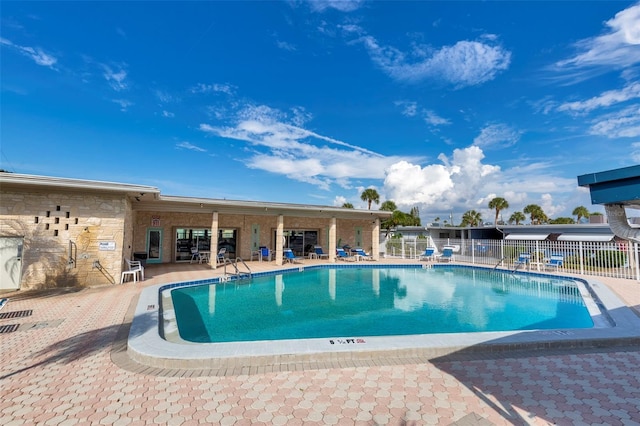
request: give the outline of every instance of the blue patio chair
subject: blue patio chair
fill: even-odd
[[[353,261],[356,259],[348,253],[342,248],[336,248],[336,256],[338,260],[348,260]]]
[[[284,255],[284,260],[285,262],[296,263],[301,263],[299,258],[295,256],[295,255],[291,249],[287,248],[285,248],[283,253]]]
[[[329,257],[329,253],[324,253],[323,248],[320,246],[314,246],[314,251],[317,258],[320,259],[326,258],[327,260]]]
[[[555,269],[556,271],[563,266],[563,256],[558,254],[552,254],[549,259],[545,261],[544,265],[546,269]]]
[[[445,247],[444,246],[443,251],[440,255],[437,256],[437,260],[440,262],[449,262],[453,260],[453,247]]]
[[[352,248],[352,253],[355,253],[355,255],[365,260],[373,260],[372,256],[371,255],[366,253],[362,248],[354,248],[353,250]]]
[[[530,261],[531,256],[530,253],[520,253],[518,259],[514,261],[514,270],[521,266],[525,266],[529,267]]]
[[[259,258],[261,262],[263,260],[270,261],[271,261],[271,250],[267,247],[262,246],[262,247],[259,248],[260,252]]]
[[[424,252],[420,255],[419,260],[433,260],[435,257],[435,253],[436,249],[433,247],[427,247]]]

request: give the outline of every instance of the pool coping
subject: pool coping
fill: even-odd
[[[283,364],[288,365],[293,369],[301,369],[303,364],[311,362],[320,367],[325,363],[355,362],[383,357],[415,357],[430,359],[460,353],[500,352],[505,351],[622,346],[640,344],[640,318],[628,307],[604,284],[598,280],[523,271],[517,271],[516,274],[536,275],[551,278],[569,279],[584,283],[598,305],[605,309],[606,319],[613,326],[582,329],[565,329],[495,332],[454,333],[396,336],[309,339],[222,343],[172,343],[161,337],[162,291],[180,286],[199,285],[218,279],[156,285],[145,288],[140,294],[130,329],[127,344],[127,353],[133,361],[149,367],[167,369],[219,369]],[[284,268],[254,275],[269,275],[310,269],[342,267],[367,268],[425,268],[424,264],[408,264],[402,265],[378,263],[374,265],[321,265]],[[491,269],[474,266],[448,264],[434,267],[453,267],[477,269]]]

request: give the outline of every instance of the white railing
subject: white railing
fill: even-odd
[[[500,267],[515,269],[520,254],[527,252],[530,256],[529,269],[542,271],[546,270],[545,264],[552,255],[562,256],[563,265],[559,270],[568,273],[640,280],[640,245],[626,241],[620,242],[591,242],[508,240],[466,240],[418,238],[414,239],[394,238],[386,241],[386,256],[417,260],[427,247],[434,246],[440,254],[444,246],[453,246],[455,261],[494,266],[502,260]]]

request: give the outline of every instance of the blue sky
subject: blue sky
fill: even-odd
[[[295,1],[247,2],[1,2],[1,167],[12,172],[152,185],[169,195],[334,205],[350,202],[358,208],[368,208],[359,198],[363,188],[375,187],[383,200],[393,200],[404,212],[418,206],[424,224],[453,213],[455,223],[468,209],[478,209],[486,220],[494,219],[486,204],[495,196],[505,197],[510,205],[503,218],[531,203],[540,205],[549,217],[569,216],[576,205],[602,212],[590,203],[588,191],[577,186],[576,176],[640,163],[640,3],[624,1],[469,2]]]

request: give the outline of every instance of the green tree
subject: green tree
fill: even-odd
[[[560,217],[553,219],[549,220],[549,223],[552,224],[574,224],[575,222],[575,220],[573,218],[569,217]]]
[[[412,207],[409,214],[414,217],[419,218],[420,214],[419,215],[419,210],[417,206],[413,206],[415,207]]]
[[[516,225],[519,225],[522,221],[526,220],[526,217],[522,212],[518,211],[516,212],[515,212],[510,216],[509,221],[510,224],[514,222],[515,222]]]
[[[572,215],[576,216],[576,223],[580,223],[582,217],[583,218],[587,218],[591,215],[590,214],[586,207],[582,206],[578,206],[573,210]]]
[[[393,211],[397,210],[397,205],[391,200],[387,200],[382,203],[379,209],[380,210],[385,211],[389,211],[393,212]]]
[[[461,226],[477,226],[481,223],[482,219],[481,217],[481,213],[478,212],[474,210],[469,210],[462,215],[462,219]]]
[[[346,202],[341,206],[344,208],[354,209],[354,205],[352,203]]]
[[[370,211],[372,202],[379,203],[380,196],[376,190],[372,188],[368,188],[363,191],[361,195],[361,199],[362,201],[366,201],[368,204],[368,208]]]
[[[495,209],[495,216],[494,225],[497,225],[500,212],[501,211],[506,209],[509,207],[509,203],[504,198],[500,197],[495,197],[489,202],[488,207],[491,209]]]
[[[535,204],[528,204],[523,210],[523,212],[530,215],[532,225],[544,223],[548,221],[548,217],[544,212],[541,207]]]

